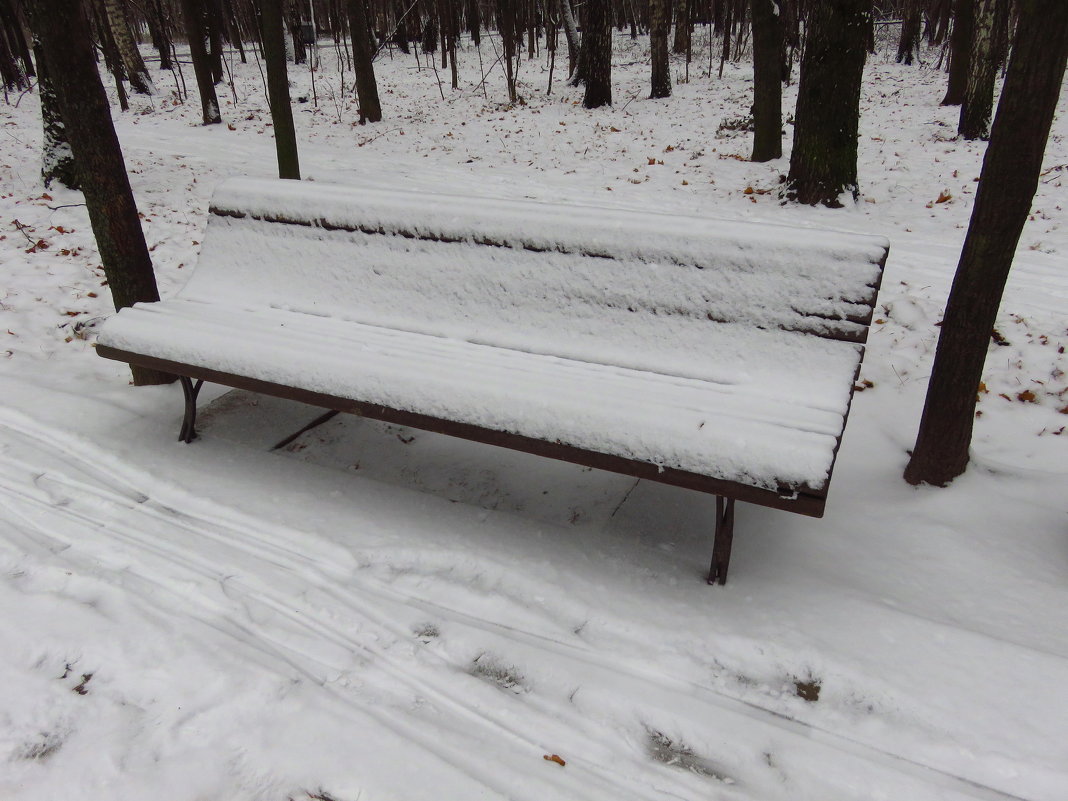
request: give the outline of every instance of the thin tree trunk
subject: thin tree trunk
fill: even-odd
[[[921,30],[922,12],[920,0],[904,0],[902,11],[903,18],[896,59],[897,63],[903,63],[907,65],[912,65],[918,49]]]
[[[906,481],[944,486],[965,471],[968,462],[978,388],[999,305],[1015,253],[1038,184],[1043,157],[1068,57],[1068,4],[1061,0],[1019,0],[1019,20],[1015,43],[985,158],[970,223],[944,317],[917,441],[904,475]]]
[[[575,74],[579,59],[580,45],[577,27],[570,0],[558,0],[562,20],[568,47],[569,69],[569,78]]]
[[[690,7],[692,0],[675,0],[675,29],[672,48],[673,52],[680,55],[688,53],[690,49],[692,31],[690,17]]]
[[[146,67],[135,42],[124,9],[119,0],[104,0],[104,7],[109,27],[123,62],[130,85],[137,93],[150,95],[154,93],[154,88]]]
[[[753,37],[754,101],[754,137],[752,161],[762,162],[780,158],[782,154],[782,88],[783,24],[781,10],[775,0],[751,0]]]
[[[64,120],[76,120],[78,124],[67,127],[67,135],[82,178],[82,189],[104,270],[116,309],[142,302],[158,301],[159,297],[151,263],[118,140],[113,127],[107,97],[101,82],[89,34],[89,24],[81,5],[67,0],[35,0],[30,9],[32,27],[40,42]],[[174,377],[155,370],[130,366],[135,385],[173,382]]]
[[[182,8],[190,52],[202,105],[202,117],[204,125],[221,124],[221,115],[214,82],[206,48],[207,33],[205,27],[206,8],[203,0],[182,0]]]
[[[971,42],[973,34],[974,12],[975,0],[955,0],[953,7],[953,25],[950,40],[950,68],[947,91],[940,105],[959,105],[963,103],[970,72]]]
[[[518,35],[517,11],[515,5],[517,0],[497,0],[498,25],[502,43],[503,57],[503,63],[506,80],[506,85],[510,103],[515,104],[518,99],[514,72]]]
[[[587,10],[586,23],[583,35],[583,46],[586,61],[585,88],[583,103],[585,108],[590,109],[612,104],[611,63],[612,29],[612,15],[611,0],[587,0]]]
[[[995,22],[997,14],[997,0],[977,0],[975,11],[970,59],[970,72],[959,118],[958,133],[967,140],[985,139],[989,137],[990,120],[993,108],[993,96],[998,66],[998,55],[995,43]]]
[[[216,85],[222,83],[224,74],[222,57],[223,41],[222,35],[224,27],[221,4],[220,0],[205,0],[203,19],[206,33],[208,62],[210,66],[212,82]]]
[[[274,131],[279,175],[281,179],[300,179],[299,160],[290,96],[286,62],[284,38],[286,34],[283,21],[282,0],[260,0],[261,17],[269,99]]]
[[[671,0],[650,0],[649,7],[651,62],[651,98],[665,98],[670,96],[672,91],[669,60],[669,46],[668,41],[671,17]]]
[[[847,193],[857,198],[857,144],[859,121],[859,103],[868,36],[872,22],[872,0],[826,0],[817,5],[810,14],[808,36],[802,61],[795,121],[794,140],[786,192],[788,198],[806,204],[823,204],[830,207],[842,207],[840,196]]]
[[[354,68],[357,93],[360,105],[360,123],[382,121],[382,112],[372,60],[366,0],[348,0],[347,5],[350,27],[350,36],[352,41]]]

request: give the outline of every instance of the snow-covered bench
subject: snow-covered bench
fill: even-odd
[[[181,439],[192,440],[197,390],[204,380],[716,494],[719,498],[710,582],[726,580],[736,500],[821,517],[888,248],[881,238],[609,209],[360,189],[305,182],[238,179],[221,184],[213,199],[198,268],[174,299],[125,309],[102,326],[96,350],[101,356],[169,371],[181,376],[188,406]]]

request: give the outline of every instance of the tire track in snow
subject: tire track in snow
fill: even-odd
[[[573,741],[568,733],[592,734],[591,725],[579,711],[555,706],[531,693],[522,700],[538,719],[523,729],[553,732],[534,740],[494,710],[458,700],[470,688],[452,681],[463,669],[425,648],[419,652],[445,679],[396,656],[367,638],[356,638],[297,591],[286,594],[277,588],[293,584],[316,588],[347,615],[350,629],[389,632],[398,643],[411,642],[412,633],[395,622],[389,608],[416,608],[447,620],[452,625],[506,642],[509,650],[548,653],[586,683],[696,718],[713,720],[733,737],[752,740],[756,753],[771,739],[783,743],[813,769],[807,779],[819,781],[820,766],[859,759],[861,775],[876,775],[912,798],[955,797],[1002,801],[1018,797],[792,719],[758,705],[654,671],[617,653],[607,655],[578,645],[480,618],[394,588],[383,581],[343,566],[335,546],[304,549],[292,545],[315,539],[246,516],[191,497],[135,471],[93,445],[66,439],[22,416],[4,410],[0,424],[7,432],[5,448],[48,453],[65,466],[62,471],[8,458],[0,475],[5,507],[27,505],[62,528],[79,529],[63,537],[43,530],[40,519],[24,519],[23,533],[32,539],[48,538],[68,545],[63,558],[82,561],[90,572],[99,572],[99,564],[87,547],[85,531],[96,533],[104,544],[120,542],[128,552],[141,552],[201,579],[220,584],[228,598],[259,604],[314,638],[388,667],[392,679],[455,716],[457,732],[472,723],[528,752],[544,751],[546,742]],[[182,612],[314,681],[375,722],[505,795],[515,795],[516,780],[501,781],[499,763],[490,769],[465,756],[465,749],[442,749],[442,738],[395,716],[386,716],[352,698],[328,678],[340,666],[296,649],[264,625],[249,627],[234,618],[235,609],[197,595],[198,613],[189,614],[190,593],[178,594],[157,576],[124,570],[124,586],[132,576],[144,585],[146,598],[169,592],[181,603]],[[658,770],[640,774],[618,764],[604,764],[580,757],[568,761],[584,772],[555,776],[557,789],[585,798],[688,796],[694,783]],[[233,576],[219,566],[247,563],[249,576],[274,575],[278,583]],[[226,562],[201,555],[197,541],[228,553]],[[602,744],[599,759],[615,763],[629,755],[607,752]],[[767,783],[764,776],[740,777],[743,785]],[[187,511],[177,512],[169,503],[187,504]],[[516,766],[519,786],[529,778]],[[141,492],[146,482],[157,499]]]

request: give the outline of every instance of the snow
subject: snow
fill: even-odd
[[[242,180],[225,182],[215,193],[198,268],[175,299],[122,311],[99,330],[98,342],[121,350],[519,435],[775,490],[781,486],[823,488],[830,473],[862,350],[858,345],[810,336],[804,330],[864,336],[865,326],[848,319],[868,317],[887,243],[874,238],[583,207],[404,194],[315,183]]]
[[[940,108],[945,76],[931,68],[893,65],[890,47],[869,64],[862,103],[859,205],[836,211],[779,205],[774,193],[787,162],[747,163],[748,135],[717,126],[750,107],[750,67],[727,64],[722,81],[704,76],[707,41],[699,32],[690,77],[668,100],[647,101],[646,42],[617,38],[617,107],[588,113],[559,82],[547,98],[541,61],[523,62],[519,78],[526,105],[508,110],[498,69],[480,90],[477,52],[462,50],[462,88],[441,104],[434,75],[411,56],[377,63],[387,121],[360,129],[326,47],[316,81],[319,103],[296,106],[302,165],[310,178],[359,186],[630,209],[884,236],[893,242],[860,380],[873,384],[855,396],[824,520],[740,504],[729,584],[705,587],[714,498],[341,415],[274,452],[269,449],[320,413],[277,400],[205,388],[197,443],[175,443],[183,404],[178,386],[131,389],[127,368],[92,353],[95,322],[111,312],[80,194],[40,186],[40,123],[34,94],[0,108],[0,261],[0,392],[0,797],[15,799],[475,799],[1006,799],[1061,801],[1068,790],[1068,720],[1062,699],[1068,675],[1068,571],[1065,436],[1066,386],[1064,172],[1068,151],[1064,101],[996,329],[1007,345],[990,344],[970,469],[947,489],[911,488],[899,478],[915,435],[943,306],[971,208],[984,145],[952,138],[957,110]],[[132,114],[114,114],[164,297],[174,299],[199,255],[209,197],[225,177],[273,175],[274,155],[257,67],[235,64],[235,91],[220,96],[227,125],[199,128],[199,102],[132,96]],[[294,97],[310,94],[308,73],[293,71]],[[798,684],[820,687],[817,701],[800,698]]]

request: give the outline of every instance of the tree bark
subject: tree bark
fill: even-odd
[[[146,67],[138,49],[128,22],[125,9],[119,0],[104,0],[104,7],[109,27],[123,62],[130,85],[137,93],[150,95],[154,93],[154,88]]]
[[[570,0],[558,0],[560,10],[568,46],[569,70],[569,79],[575,75],[579,59],[580,45],[577,27]]]
[[[42,177],[45,187],[49,187],[54,180],[58,180],[69,189],[76,190],[81,188],[76,163],[67,136],[57,96],[40,43],[34,42],[34,53],[36,58],[43,129],[42,160]]]
[[[950,40],[950,68],[947,91],[940,105],[959,105],[963,103],[970,71],[971,45],[973,30],[975,0],[955,0],[953,7],[953,24]]]
[[[752,162],[764,162],[782,157],[782,91],[783,23],[780,6],[773,0],[751,0],[753,39],[754,99],[754,137]]]
[[[907,65],[912,65],[919,46],[922,17],[922,9],[920,0],[904,0],[902,10],[902,26],[898,46],[896,58],[897,63],[903,63]]]
[[[868,36],[872,22],[872,0],[824,0],[815,6],[811,13],[807,40],[801,66],[792,154],[786,192],[788,199],[811,205],[842,206],[840,196],[846,192],[857,198],[857,144],[859,121],[859,103]]]
[[[78,122],[65,129],[78,166],[86,205],[115,308],[119,309],[140,302],[153,302],[159,299],[152,266],[119,144],[112,122],[106,94],[100,80],[94,52],[89,37],[89,25],[81,4],[67,0],[35,0],[30,9],[31,25],[40,42],[48,73],[52,78],[63,119]],[[131,366],[135,385],[165,383],[175,380],[173,376],[154,370]]]
[[[611,0],[587,0],[587,9],[586,24],[583,34],[583,48],[585,55],[585,90],[583,104],[584,108],[591,109],[612,104],[611,63],[612,31],[612,13]]]
[[[675,31],[672,48],[673,52],[678,55],[687,54],[690,49],[692,30],[690,16],[690,8],[691,0],[675,0]]]
[[[967,140],[988,139],[993,105],[993,97],[998,65],[998,53],[995,44],[995,28],[998,0],[976,0],[970,61],[970,70],[959,118],[958,133]]]
[[[221,124],[221,114],[206,46],[207,34],[205,21],[206,11],[204,0],[182,0],[182,7],[187,37],[202,106],[203,125]]]
[[[360,107],[360,123],[381,121],[382,113],[372,59],[366,0],[348,0],[347,4],[350,26],[350,34],[352,42],[356,89]]]
[[[668,41],[671,17],[671,0],[649,0],[651,64],[651,98],[665,98],[670,96],[672,91],[669,61]]]
[[[1019,22],[1012,54],[984,162],[970,224],[946,308],[916,445],[903,477],[911,484],[926,483],[943,486],[965,471],[968,462],[978,388],[996,317],[1015,251],[1037,189],[1042,161],[1068,58],[1068,4],[1062,0],[1019,0]]]
[[[269,99],[275,138],[279,178],[300,180],[299,159],[289,90],[284,39],[286,34],[283,21],[282,0],[260,0],[262,31]]]
[[[503,54],[503,62],[509,99],[509,103],[515,104],[518,98],[514,70],[519,33],[519,27],[517,20],[516,0],[497,0],[497,14]]]

